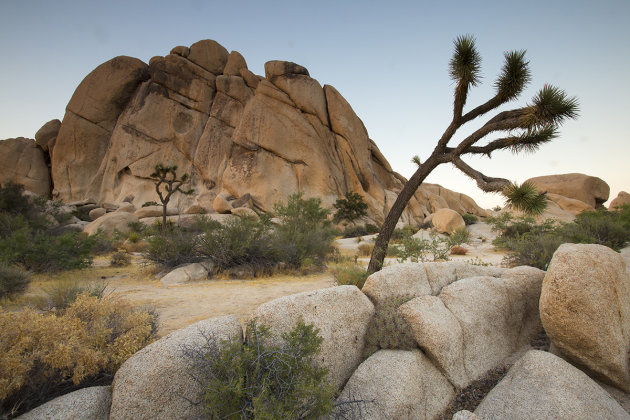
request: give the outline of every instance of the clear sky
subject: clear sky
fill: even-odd
[[[580,118],[563,125],[561,136],[532,155],[495,154],[491,160],[480,158],[467,159],[474,167],[490,176],[498,176],[521,182],[530,177],[558,173],[579,172],[602,177],[611,187],[611,199],[621,190],[630,191],[630,108],[624,99],[630,92],[630,0],[570,1],[395,1],[348,0],[288,1],[218,1],[184,0],[176,1],[0,0],[0,139],[22,136],[32,138],[42,124],[53,118],[62,119],[66,105],[79,82],[98,65],[118,55],[134,56],[146,62],[153,56],[168,54],[173,46],[190,44],[202,39],[214,39],[230,50],[240,51],[253,72],[264,75],[264,62],[277,59],[303,64],[320,83],[333,85],[346,97],[393,168],[408,178],[414,172],[413,155],[427,158],[451,118],[453,85],[446,71],[456,35],[474,34],[482,58],[483,84],[469,95],[468,106],[474,106],[493,95],[492,84],[499,71],[505,50],[526,49],[534,78],[528,90],[508,108],[524,105],[545,82],[555,84],[580,100]],[[482,193],[470,180],[450,166],[442,166],[426,180],[472,196],[482,206],[491,207],[502,202],[499,196]]]

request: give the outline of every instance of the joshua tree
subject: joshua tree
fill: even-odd
[[[338,198],[333,206],[337,209],[334,215],[333,222],[338,223],[345,220],[354,224],[355,220],[367,215],[368,206],[365,202],[360,194],[352,192],[345,193],[345,198]]]
[[[162,220],[162,229],[166,228],[167,205],[174,193],[178,191],[185,195],[189,195],[193,193],[194,189],[186,190],[181,190],[182,185],[188,182],[188,174],[183,174],[178,180],[177,175],[177,165],[165,166],[161,163],[158,163],[155,167],[153,172],[150,176],[155,182],[156,191],[163,207]],[[163,192],[161,186],[164,185]]]
[[[536,151],[539,146],[550,141],[558,135],[558,128],[566,119],[578,117],[578,102],[576,98],[567,96],[563,90],[547,84],[535,95],[530,104],[512,110],[500,112],[490,119],[481,127],[455,145],[449,146],[450,141],[462,125],[495,109],[501,105],[517,98],[531,79],[530,72],[524,50],[507,52],[501,73],[495,83],[496,93],[486,102],[464,113],[464,109],[469,89],[479,83],[481,58],[475,46],[475,40],[471,35],[459,36],[454,42],[454,52],[449,64],[451,77],[455,83],[453,113],[452,121],[443,134],[429,158],[423,162],[414,158],[419,167],[402,189],[387,216],[375,243],[368,269],[369,274],[381,269],[390,238],[405,207],[417,189],[431,172],[441,164],[450,163],[473,179],[481,190],[488,192],[501,192],[512,183],[505,179],[489,177],[474,169],[462,160],[463,154],[484,155],[490,158],[495,150],[509,150],[515,153]],[[489,135],[498,137],[487,140]]]

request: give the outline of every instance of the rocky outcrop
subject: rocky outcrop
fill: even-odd
[[[395,200],[405,180],[392,169],[349,104],[333,86],[319,84],[304,67],[285,61],[269,61],[265,67],[265,77],[253,75],[239,52],[229,52],[215,41],[203,40],[192,45],[175,47],[165,57],[153,57],[148,65],[134,58],[121,56],[101,64],[80,83],[67,106],[63,121],[54,120],[44,125],[37,134],[37,143],[49,154],[54,195],[65,201],[121,202],[130,195],[136,208],[155,199],[155,187],[149,177],[158,162],[178,166],[178,173],[190,175],[194,195],[173,197],[176,208],[198,206],[211,213],[216,196],[224,194],[237,201],[247,195],[252,210],[267,212],[294,192],[304,192],[305,197],[321,197],[324,207],[331,208],[336,199],[350,191],[359,193],[368,204],[370,221],[380,223]],[[461,213],[486,214],[470,198],[435,185],[425,184],[412,199],[400,220],[405,224],[417,224],[439,208],[450,207]],[[30,176],[0,169],[1,179],[24,180]],[[45,168],[48,156],[29,159],[29,167],[36,164]],[[217,203],[218,212],[229,212],[224,203]],[[37,189],[37,193],[50,193],[49,186],[45,190]]]
[[[358,367],[344,388],[337,401],[339,402],[360,400],[366,402],[361,409],[364,418],[383,420],[392,419],[434,419],[447,407],[450,401],[455,395],[453,387],[448,381],[420,350],[409,351],[401,350],[380,350],[371,356]]]
[[[51,193],[51,183],[48,169],[43,151],[34,140],[20,137],[21,138],[8,139],[0,141],[0,185],[3,185],[10,181],[24,185],[25,190],[29,191],[38,195],[49,197]]]
[[[562,244],[554,254],[543,282],[540,300],[540,316],[546,331],[556,349],[570,361],[600,379],[630,393],[630,374],[628,356],[630,349],[630,277],[627,272],[623,258],[616,252],[604,246],[591,244]]]
[[[597,208],[603,205],[608,199],[610,192],[610,188],[606,182],[599,178],[579,173],[572,173],[568,174],[563,174],[543,176],[531,178],[526,181],[534,184],[539,191],[550,193],[581,201],[593,208]]]
[[[94,235],[100,230],[107,235],[111,235],[117,231],[121,233],[128,233],[131,229],[128,224],[139,221],[138,217],[130,213],[124,212],[113,212],[105,214],[91,222],[84,228],[84,232],[90,235]]]
[[[607,393],[585,374],[568,363],[550,353],[533,350],[527,353],[509,370],[507,375],[490,391],[474,412],[482,420],[527,420],[550,419],[564,420],[583,419],[630,419],[630,415]]]
[[[307,324],[312,324],[318,329],[323,341],[318,362],[329,370],[330,378],[340,389],[352,374],[361,361],[361,355],[364,345],[364,337],[369,322],[374,313],[374,304],[354,286],[339,286],[336,287],[301,293],[280,298],[263,304],[254,312],[254,316],[260,324],[269,326],[274,339],[279,339],[282,333],[290,331],[300,319]]]
[[[199,418],[203,413],[201,404],[193,404],[198,400],[201,391],[200,386],[190,374],[191,360],[186,357],[186,349],[201,349],[208,344],[219,343],[223,340],[237,340],[242,342],[242,330],[238,321],[232,315],[205,320],[176,331],[149,345],[132,356],[119,368],[114,378],[110,419],[182,419]]]
[[[111,402],[111,392],[109,386],[98,386],[78,390],[54,399],[18,417],[18,419],[25,420],[39,420],[43,419],[52,420],[68,420],[80,418],[98,420],[108,420]]]
[[[416,298],[402,305],[398,310],[409,326],[418,345],[455,386],[463,388],[486,373],[520,348],[528,344],[541,328],[538,312],[538,303],[544,271],[529,267],[519,267],[502,272],[501,277],[480,276],[464,278],[444,287],[438,296],[425,296]]]
[[[609,206],[609,210],[614,210],[618,207],[620,207],[624,205],[630,205],[630,194],[624,191],[620,191],[615,199],[612,200]]]

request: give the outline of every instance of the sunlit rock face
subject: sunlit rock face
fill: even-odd
[[[307,69],[295,63],[276,61],[265,63],[265,77],[252,74],[240,53],[228,51],[214,40],[202,40],[189,47],[177,46],[167,56],[152,58],[148,65],[132,57],[117,57],[99,66],[82,81],[69,103],[57,136],[52,161],[53,195],[67,201],[91,199],[97,202],[119,202],[130,197],[136,207],[155,199],[155,187],[149,177],[157,163],[178,166],[178,173],[190,175],[194,195],[176,197],[181,208],[198,205],[212,212],[214,199],[220,194],[237,198],[250,194],[253,207],[258,211],[271,211],[274,205],[294,192],[303,192],[305,197],[320,197],[324,207],[331,208],[336,199],[348,192],[360,193],[368,204],[370,220],[380,224],[393,204],[405,180],[392,169],[349,104],[333,86],[322,85],[310,76]],[[403,224],[417,224],[439,208],[450,207],[461,213],[486,214],[471,198],[434,185],[428,185],[418,190],[401,218]]]

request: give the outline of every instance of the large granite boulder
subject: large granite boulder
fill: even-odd
[[[112,400],[110,386],[97,386],[82,389],[69,393],[54,399],[18,417],[18,419],[25,420],[70,420],[77,419],[106,420],[109,418],[110,406]]]
[[[99,217],[85,226],[83,231],[89,235],[95,235],[99,230],[108,235],[111,235],[117,231],[121,233],[126,233],[131,230],[130,223],[138,222],[140,220],[135,215],[125,212],[114,212],[108,213]]]
[[[193,349],[201,350],[206,345],[213,342],[219,343],[223,340],[237,340],[242,342],[242,330],[238,320],[230,315],[204,320],[172,333],[142,349],[124,362],[115,375],[113,385],[110,419],[181,419],[200,418],[203,413],[201,405],[193,404],[199,400],[201,390],[190,371],[191,362],[186,355],[186,351]]]
[[[541,325],[538,313],[538,302],[544,272],[533,267],[519,267],[502,272],[501,277],[480,276],[463,278],[444,287],[438,296],[422,296],[411,300],[400,307],[398,311],[408,324],[418,345],[455,386],[463,388],[486,373],[524,346],[540,331]]]
[[[627,272],[624,260],[618,253],[604,246],[592,244],[563,244],[556,251],[550,263],[542,285],[540,301],[540,317],[547,333],[556,349],[571,362],[584,369],[597,378],[630,392],[630,374],[628,356],[630,349],[630,276]]]
[[[263,304],[257,308],[253,315],[258,323],[269,327],[274,340],[278,339],[282,333],[290,331],[300,319],[307,324],[312,324],[318,329],[323,341],[317,362],[329,370],[329,376],[340,389],[347,381],[361,361],[361,356],[364,345],[364,338],[368,324],[374,313],[374,306],[366,296],[355,286],[340,286],[331,288],[323,289],[286,296]]]
[[[35,135],[35,139],[38,145],[42,150],[52,156],[52,152],[59,131],[61,126],[61,121],[57,119],[53,119],[45,124],[37,131]]]
[[[338,398],[337,402],[361,400],[365,402],[361,408],[364,418],[384,420],[393,419],[434,419],[444,410],[455,395],[453,387],[449,382],[421,351],[417,350],[410,351],[400,350],[380,350],[371,356],[358,367],[349,380]]]
[[[534,184],[539,191],[556,194],[573,199],[579,200],[594,208],[601,207],[606,200],[607,202],[610,192],[610,188],[607,183],[600,178],[578,173],[571,173],[569,174],[564,174],[543,176],[531,178],[526,181]]]
[[[450,234],[454,232],[455,230],[465,228],[465,223],[461,215],[454,210],[447,208],[443,208],[438,210],[433,214],[432,223],[434,227],[438,232],[443,233]]]
[[[44,153],[34,140],[20,137],[21,138],[8,139],[0,141],[0,185],[3,185],[10,181],[24,185],[25,190],[45,197],[49,197],[51,193],[51,183],[48,168],[46,162]]]
[[[555,355],[543,351],[531,350],[515,363],[505,376],[486,396],[474,412],[482,420],[530,420],[549,419],[562,420],[585,419],[617,419],[622,420],[630,419],[630,415],[605,391],[590,378],[579,370]]]

